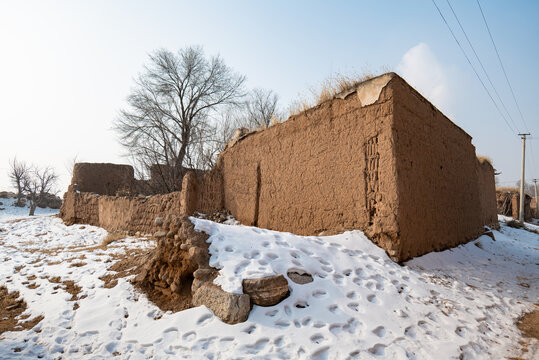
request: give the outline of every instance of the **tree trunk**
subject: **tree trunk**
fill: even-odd
[[[17,200],[14,206],[21,207],[23,206],[22,201],[22,196],[23,196],[21,187],[22,186],[18,185]]]
[[[36,197],[33,193],[30,199],[30,207],[29,216],[34,216],[35,211],[36,207]]]

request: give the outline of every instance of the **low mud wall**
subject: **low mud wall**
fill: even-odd
[[[64,201],[59,216],[69,225],[77,223],[88,224],[102,227],[110,231],[139,231],[144,234],[153,233],[157,228],[155,221],[156,217],[164,217],[170,214],[181,214],[181,192],[175,192],[167,194],[142,197],[127,197],[100,195],[89,193],[80,193],[69,191],[64,196]]]

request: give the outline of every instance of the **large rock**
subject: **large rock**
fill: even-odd
[[[249,315],[250,309],[250,300],[249,295],[243,294],[234,294],[226,292],[217,285],[210,282],[206,282],[193,294],[192,303],[195,306],[199,306],[204,305],[210,309],[217,316],[224,322],[228,324],[234,324],[246,321]]]
[[[289,291],[288,287],[288,283],[284,276],[280,274],[277,275],[255,279],[247,279],[243,280],[243,292],[249,295],[254,304],[262,306],[271,306],[277,304],[283,299],[288,296]]]

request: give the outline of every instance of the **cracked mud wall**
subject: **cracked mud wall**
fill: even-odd
[[[262,131],[250,134],[221,154],[219,164],[224,177],[224,205],[241,223],[282,231],[289,231],[303,235],[309,235],[351,229],[363,229],[377,240],[379,234],[387,234],[388,238],[395,238],[398,233],[396,218],[397,205],[394,156],[392,151],[391,126],[393,114],[392,89],[385,87],[379,94],[378,100],[367,106],[362,106],[360,97],[355,91],[342,99],[331,100],[291,118],[285,122]],[[382,246],[388,250],[390,244],[386,242]]]
[[[69,191],[64,194],[64,202],[59,216],[69,225],[77,223],[103,227],[109,231],[139,231],[144,234],[153,233],[157,227],[154,221],[156,217],[164,217],[169,214],[181,214],[181,192],[175,192],[167,194],[142,197],[109,196],[90,193],[80,193]]]
[[[488,179],[479,180],[475,148],[471,142],[471,137],[446,117],[418,93],[400,78],[396,77],[392,81],[395,104],[395,126],[394,130],[399,204],[398,220],[400,229],[401,249],[400,258],[404,260],[433,251],[438,251],[464,243],[477,237],[483,232],[485,222],[492,218],[492,207],[484,208],[483,203],[490,203],[486,197],[491,197],[495,202],[495,192],[485,191],[484,200],[479,188],[481,183],[486,183]]]

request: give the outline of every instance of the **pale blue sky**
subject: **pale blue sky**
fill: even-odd
[[[390,1],[112,1],[0,1],[0,190],[9,187],[6,173],[9,159],[15,156],[40,165],[51,164],[63,175],[61,186],[62,193],[69,181],[64,165],[77,154],[82,161],[101,162],[126,162],[111,127],[112,120],[124,103],[134,79],[153,50],[163,47],[173,50],[189,45],[202,45],[208,54],[220,54],[228,65],[248,78],[247,86],[269,88],[278,93],[283,107],[334,72],[346,73],[390,69],[396,71],[473,137],[477,153],[491,157],[496,168],[501,172],[500,181],[509,184],[520,178],[520,139],[510,131],[492,104],[430,0]],[[538,100],[539,2],[482,0],[481,3],[529,129],[539,139]],[[500,68],[476,2],[450,0],[455,10],[520,131],[524,129]],[[528,147],[534,153],[528,157],[526,178],[539,178],[539,140],[531,140]],[[464,46],[465,40],[445,0],[436,0]]]

